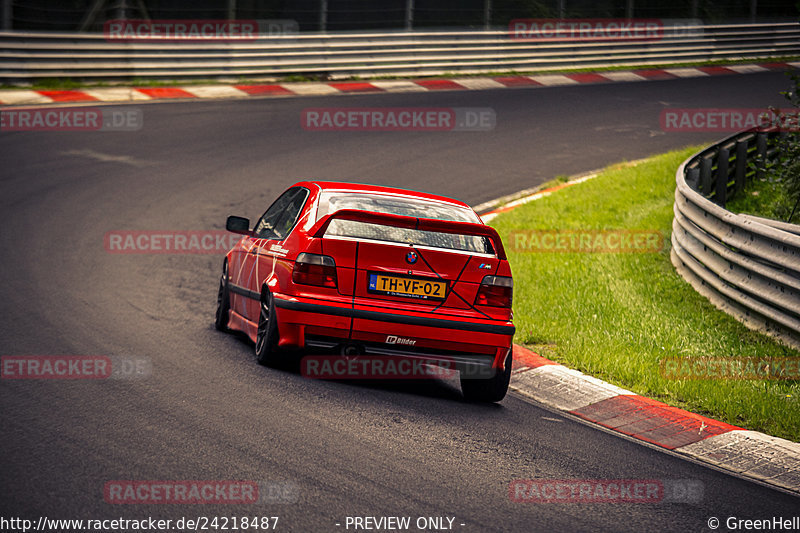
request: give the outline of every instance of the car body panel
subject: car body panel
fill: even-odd
[[[499,236],[463,202],[434,195],[384,187],[344,183],[304,181],[289,187],[227,255],[231,309],[227,327],[241,331],[255,341],[262,292],[267,289],[274,297],[279,347],[307,348],[338,343],[356,343],[384,353],[412,358],[424,353],[482,358],[500,370],[514,335],[511,308],[474,305],[484,276],[512,276]],[[321,213],[320,199],[323,192],[331,202],[340,195],[377,195],[402,207],[403,202],[425,201],[457,212],[465,220],[449,221],[349,209]],[[389,232],[402,231],[449,235],[455,246],[474,246],[474,242],[485,242],[486,250],[453,249],[402,242],[329,234],[337,219],[349,224],[379,225]],[[336,288],[294,283],[293,269],[300,253],[325,255],[335,260]],[[291,226],[284,235],[264,221],[281,220],[282,227],[289,228],[292,214],[277,216],[274,207],[287,196],[295,199],[292,209],[301,203],[302,191],[308,191]],[[385,287],[418,291],[408,297],[379,291],[374,282],[382,281]],[[446,293],[438,298],[434,292],[445,283]]]

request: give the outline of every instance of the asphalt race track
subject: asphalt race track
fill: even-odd
[[[0,134],[3,289],[0,294],[2,355],[105,355],[148,359],[153,375],[139,380],[60,381],[48,380],[0,380],[0,517],[84,519],[279,516],[277,531],[344,531],[347,516],[453,517],[455,531],[704,531],[711,516],[758,519],[797,515],[799,498],[676,457],[564,417],[512,394],[497,406],[464,403],[456,382],[343,383],[303,379],[297,372],[264,368],[255,362],[251,343],[214,330],[213,319],[221,255],[130,255],[105,252],[104,233],[114,230],[220,230],[228,213],[257,218],[283,189],[300,178],[331,178],[398,186],[455,196],[474,205],[551,179],[722,137],[724,133],[665,133],[659,127],[659,112],[666,107],[761,107],[780,104],[789,79],[778,73],[568,87],[233,101],[137,104],[144,113],[144,128],[136,132],[33,132]],[[309,132],[300,127],[300,112],[307,107],[490,107],[496,112],[497,128],[488,132]],[[694,503],[564,504],[514,503],[509,497],[509,482],[518,478],[692,480],[703,484],[703,500]],[[298,498],[292,503],[240,505],[123,505],[106,503],[103,490],[109,480],[251,480],[292,485]]]

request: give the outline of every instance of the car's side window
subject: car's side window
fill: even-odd
[[[299,187],[296,194],[291,199],[286,208],[283,212],[283,216],[279,217],[275,225],[275,231],[283,238],[288,236],[295,224],[300,214],[308,196],[308,190]]]
[[[308,196],[308,191],[304,188],[300,187],[296,187],[288,190],[279,197],[268,209],[261,218],[254,229],[258,238],[265,238],[281,240],[288,236],[294,225],[303,207]]]

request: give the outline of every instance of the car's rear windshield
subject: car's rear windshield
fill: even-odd
[[[317,219],[334,212],[345,209],[353,209],[405,216],[451,221],[479,223],[479,219],[472,210],[442,203],[407,197],[334,191],[325,191],[320,196]],[[335,219],[329,226],[326,235],[332,235],[388,242],[402,243],[478,253],[494,254],[491,244],[485,237],[444,233],[393,227],[360,222]]]

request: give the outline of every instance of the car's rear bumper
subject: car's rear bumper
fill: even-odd
[[[515,329],[511,322],[474,319],[466,320],[451,316],[434,316],[430,313],[399,313],[364,305],[344,306],[318,300],[291,298],[274,295],[281,345],[308,348],[329,348],[338,343],[353,343],[363,347],[365,352],[377,355],[445,360],[462,364],[490,365],[501,370],[508,349],[511,345]]]
[[[421,315],[412,315],[391,313],[383,311],[336,306],[294,299],[283,299],[275,298],[275,306],[280,309],[284,309],[296,312],[326,315],[387,323],[484,333],[513,336],[515,331],[513,324],[494,321],[467,321]]]

